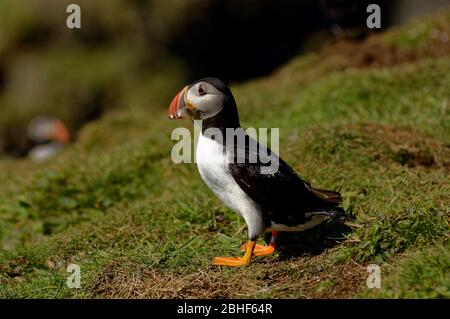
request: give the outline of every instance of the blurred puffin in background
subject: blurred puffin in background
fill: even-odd
[[[71,137],[69,131],[63,123],[62,121],[53,116],[45,115],[39,115],[30,122],[27,129],[27,140],[28,140],[26,153],[32,161],[39,163],[47,160],[53,157],[60,152],[67,143],[69,143]]]
[[[339,206],[342,197],[338,192],[314,188],[298,176],[293,169],[274,153],[245,133],[240,124],[236,103],[230,89],[218,78],[205,78],[183,88],[173,99],[168,110],[169,119],[189,118],[202,120],[202,129],[198,141],[196,152],[196,159],[199,173],[206,184],[224,204],[244,218],[248,228],[249,241],[240,248],[245,252],[244,257],[216,257],[213,261],[214,265],[237,266],[248,265],[253,255],[260,256],[271,254],[275,251],[278,231],[303,231],[319,224],[328,217],[335,219],[343,216],[344,211]],[[271,232],[272,236],[268,246],[256,245],[256,241],[262,232]],[[268,166],[275,161],[277,169],[270,171]],[[222,134],[222,138],[209,133],[209,129]],[[230,134],[230,128],[233,132],[233,137],[228,139],[225,135]],[[246,142],[244,143],[235,143],[235,139]],[[246,159],[238,158],[239,154]]]

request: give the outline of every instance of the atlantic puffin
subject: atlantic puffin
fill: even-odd
[[[334,191],[315,188],[300,178],[292,168],[267,147],[259,143],[241,129],[236,102],[231,91],[223,81],[213,77],[201,79],[185,87],[173,98],[168,110],[169,119],[179,119],[188,118],[201,120],[201,133],[197,142],[196,159],[198,170],[205,183],[225,205],[245,219],[248,230],[248,242],[240,248],[245,252],[243,257],[214,257],[213,265],[234,266],[241,266],[249,264],[253,255],[260,256],[272,254],[275,250],[278,233],[286,231],[303,231],[319,224],[328,217],[335,219],[343,216],[344,211],[339,205],[342,201],[340,193]],[[264,232],[272,232],[269,245],[257,245],[256,240]],[[278,163],[277,168],[271,172],[267,170],[272,160]]]
[[[38,115],[30,121],[27,130],[27,135],[28,143],[27,148],[27,153],[31,160],[38,163],[43,162],[53,157],[62,150],[65,145],[69,142],[71,137],[69,131],[61,120],[53,116],[47,115]]]

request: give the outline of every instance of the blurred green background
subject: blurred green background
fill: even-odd
[[[55,115],[63,121],[74,134],[87,122],[99,117],[105,112],[119,108],[145,108],[149,110],[165,106],[175,90],[189,81],[205,76],[217,76],[229,81],[239,81],[267,74],[299,53],[317,49],[330,40],[346,36],[358,40],[367,35],[365,8],[370,1],[338,0],[305,1],[213,0],[170,1],[144,0],[76,1],[82,7],[82,28],[70,30],[65,26],[67,15],[66,6],[73,1],[31,0],[1,0],[0,5],[0,155],[15,155],[25,142],[27,125],[34,116],[42,113]],[[429,1],[427,5],[420,1],[378,1],[382,8],[383,29],[392,25],[403,23],[417,15],[438,10],[447,5],[447,1]]]

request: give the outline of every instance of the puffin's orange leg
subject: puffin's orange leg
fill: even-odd
[[[273,230],[271,239],[269,245],[262,245],[256,244],[253,253],[253,255],[258,256],[263,256],[271,254],[276,250],[276,241],[278,236],[278,232],[274,231]],[[241,251],[245,251],[247,247],[247,243],[240,247]]]
[[[250,263],[255,246],[256,242],[254,241],[248,241],[246,248],[245,253],[243,257],[215,257],[213,261],[214,266],[215,265],[232,266],[242,266],[246,265]]]

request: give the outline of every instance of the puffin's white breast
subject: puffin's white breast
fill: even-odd
[[[223,152],[223,146],[217,142],[200,134],[198,141],[196,153],[196,159],[199,172],[202,178],[208,186],[224,204],[244,218],[247,224],[250,238],[257,236],[263,231],[263,221],[260,207],[243,191],[235,181],[229,170],[227,158],[227,154]]]

